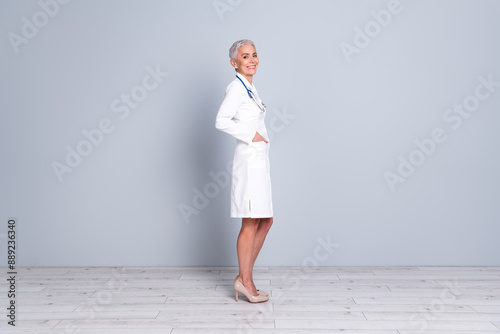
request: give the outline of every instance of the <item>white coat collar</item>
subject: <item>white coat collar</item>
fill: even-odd
[[[237,74],[236,75],[244,81],[242,82],[244,82],[248,89],[253,90],[256,88],[251,84],[249,82],[244,76],[237,72]]]

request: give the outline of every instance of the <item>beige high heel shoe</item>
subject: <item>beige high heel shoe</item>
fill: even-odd
[[[247,298],[249,302],[253,303],[257,303],[264,302],[268,301],[270,299],[266,296],[262,295],[254,296],[247,291],[247,290],[240,281],[236,278],[234,284],[235,296],[237,303],[238,301],[238,293],[240,292]]]
[[[269,293],[265,291],[257,289],[257,293],[260,295],[262,295],[266,297],[270,296],[269,295]],[[238,274],[235,278],[234,282],[232,283],[235,283],[238,278],[239,275]]]
[[[264,295],[262,296],[268,297],[269,295],[269,293],[265,291],[261,290],[257,290],[257,291],[259,295]]]

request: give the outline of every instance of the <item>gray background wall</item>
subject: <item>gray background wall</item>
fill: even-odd
[[[232,158],[235,140],[214,128],[214,120],[226,86],[235,76],[228,59],[227,50],[236,39],[249,38],[255,40],[261,63],[254,82],[268,108],[267,125],[273,134],[271,156],[275,222],[256,265],[500,265],[500,208],[499,110],[500,102],[500,2],[495,0],[399,1],[288,1],[240,0],[156,1],[61,1],[0,1],[1,33],[0,46],[1,144],[1,259],[5,259],[7,217],[18,218],[18,264],[26,266],[155,265],[236,265],[235,243],[241,221],[229,217],[230,186],[226,182],[226,167]],[[79,162],[73,156],[72,169],[66,161],[69,150],[79,150],[84,155]],[[92,144],[83,133],[100,127],[108,132],[100,137],[95,130]],[[52,164],[67,165],[59,180]],[[148,71],[161,71],[155,83]],[[126,95],[133,95],[129,108],[125,103]],[[395,183],[387,182],[388,172]]]

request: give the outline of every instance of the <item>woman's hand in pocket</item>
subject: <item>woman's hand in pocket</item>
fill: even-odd
[[[262,136],[257,132],[256,133],[252,141],[252,142],[256,142],[265,141],[263,142],[268,143],[268,140]]]

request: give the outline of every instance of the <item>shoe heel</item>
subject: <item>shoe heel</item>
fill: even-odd
[[[239,291],[235,290],[235,297],[237,303],[238,301],[238,292]]]

